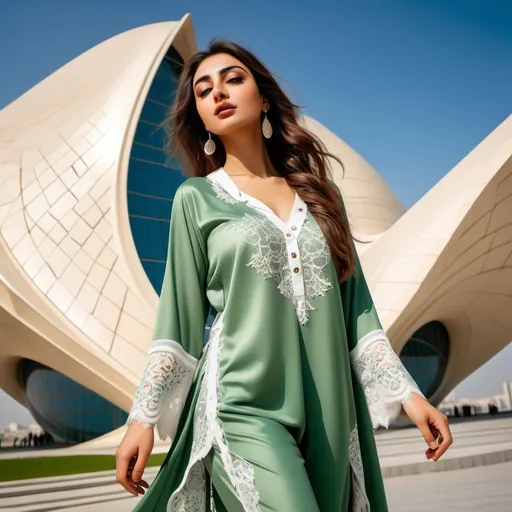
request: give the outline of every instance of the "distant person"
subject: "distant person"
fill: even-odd
[[[349,510],[383,512],[388,509],[373,431],[380,425],[387,427],[402,409],[419,428],[428,447],[424,457],[437,461],[453,442],[446,416],[427,401],[393,349],[381,325],[356,252],[340,189],[330,178],[330,160],[343,164],[315,135],[301,126],[298,110],[263,63],[252,53],[231,41],[214,41],[206,52],[198,52],[183,65],[170,118],[170,143],[191,165],[191,175],[178,188],[173,199],[169,251],[147,366],[133,401],[128,429],[117,450],[117,479],[131,495],[145,494],[133,511],[199,510],[199,503],[213,503],[218,511],[337,512]],[[173,438],[169,456],[151,487],[141,478],[154,444],[155,423],[161,436]],[[328,68],[315,70],[315,78],[341,91],[343,86],[331,79]],[[216,314],[206,346],[202,343],[210,307]]]

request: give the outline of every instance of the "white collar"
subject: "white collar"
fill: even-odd
[[[282,221],[268,206],[261,201],[250,195],[245,193],[238,188],[236,184],[222,166],[220,168],[207,175],[207,179],[215,182],[221,185],[226,192],[235,199],[263,212],[282,230],[288,231],[293,225],[296,229],[294,235],[298,236],[298,234],[306,216],[308,210],[307,205],[295,191],[295,201],[291,212],[289,218],[286,222]]]

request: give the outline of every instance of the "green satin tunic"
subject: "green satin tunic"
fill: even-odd
[[[411,392],[421,393],[392,349],[379,321],[358,260],[353,276],[340,286],[328,245],[316,221],[298,194],[288,220],[284,222],[264,203],[240,191],[222,167],[205,177],[188,178],[176,191],[171,219],[168,259],[147,367],[138,388],[128,422],[135,420],[148,425],[156,424],[160,437],[171,437],[173,443],[158,476],[134,510],[203,512],[214,507],[204,460],[214,445],[222,455],[224,469],[245,512],[261,512],[260,493],[262,482],[258,482],[252,464],[233,450],[225,422],[234,417],[250,426],[253,420],[270,419],[289,431],[300,450],[320,512],[365,511],[384,512],[388,509],[372,430],[381,424],[387,427]],[[204,345],[205,325],[211,307],[216,316]],[[276,490],[275,512],[288,512],[279,507],[279,489]],[[344,209],[339,188],[331,181],[338,194],[343,214]]]

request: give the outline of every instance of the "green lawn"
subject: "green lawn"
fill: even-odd
[[[75,456],[65,456],[11,459],[4,459],[0,460],[0,481],[8,481],[35,478],[67,475],[115,469],[115,457],[110,455],[79,455]],[[160,466],[165,458],[166,454],[154,454],[150,456],[147,466]]]

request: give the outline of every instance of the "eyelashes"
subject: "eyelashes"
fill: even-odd
[[[244,81],[243,77],[233,77],[228,80],[227,79],[227,83],[241,83]],[[205,88],[200,94],[199,92],[199,97],[201,97],[205,96],[207,92],[208,92],[212,89],[210,88]]]

